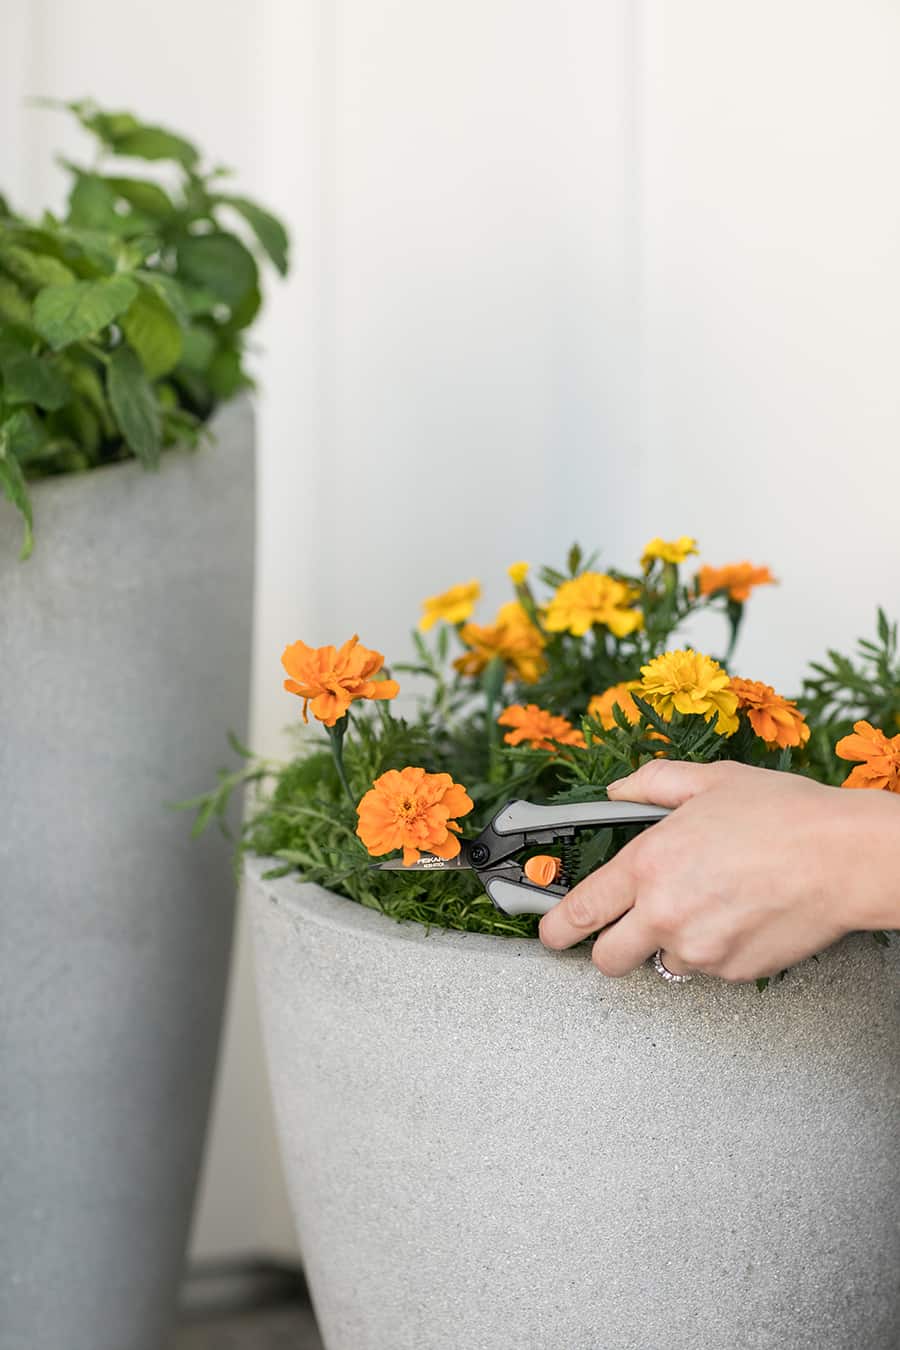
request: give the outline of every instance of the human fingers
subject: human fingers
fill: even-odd
[[[602,974],[612,977],[624,976],[637,969],[660,948],[660,937],[652,929],[639,909],[633,908],[599,935],[592,949],[592,962]],[[683,973],[683,967],[673,966],[673,973]]]
[[[543,916],[540,925],[540,938],[544,945],[553,949],[561,949],[575,944],[593,932],[617,920],[632,907],[635,897],[635,883],[629,860],[620,854],[576,886],[551,910]]]
[[[745,774],[754,775],[759,772],[754,768],[729,762],[703,764],[655,759],[647,762],[632,774],[609,785],[607,790],[610,799],[632,801],[675,808],[692,798]]]

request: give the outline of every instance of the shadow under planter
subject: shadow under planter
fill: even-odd
[[[207,787],[225,757],[224,730],[243,734],[247,719],[252,607],[254,511],[253,422],[248,402],[224,408],[214,421],[215,442],[196,450],[166,452],[158,475],[130,463],[34,484],[36,543],[32,559],[18,563],[19,525],[10,508],[1,508],[0,575],[0,1005],[0,1350],[161,1350],[172,1322],[208,1112],[230,952],[234,889],[229,846],[215,831],[193,843],[187,818],[165,804]]]
[[[267,1053],[288,1180],[313,1300],[327,1350],[661,1350],[823,1350],[897,1350],[900,1332],[900,942],[883,951],[866,934],[850,937],[764,992],[703,977],[672,987],[647,967],[617,982],[598,976],[585,949],[551,955],[535,943],[402,925],[294,877],[265,881],[266,860],[247,860]]]

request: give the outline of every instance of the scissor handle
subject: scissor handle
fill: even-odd
[[[496,907],[506,915],[517,916],[524,914],[545,914],[561,900],[562,896],[557,888],[552,891],[511,881],[498,877],[488,877],[485,882],[485,890]]]
[[[601,827],[636,824],[653,824],[671,813],[669,808],[639,803],[601,800],[588,802],[547,805],[539,804],[520,799],[509,802],[499,811],[492,822],[492,828],[499,835],[524,833],[548,829],[579,828],[594,825]]]

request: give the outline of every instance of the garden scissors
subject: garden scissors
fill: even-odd
[[[573,840],[578,830],[589,827],[605,828],[653,824],[669,814],[669,808],[630,802],[595,801],[556,805],[541,805],[518,799],[505,803],[475,840],[460,840],[460,852],[448,861],[426,853],[408,867],[398,858],[372,865],[379,870],[428,871],[475,870],[495,908],[509,916],[547,913],[569,889],[564,861],[552,857],[533,858],[522,864],[513,855],[534,846],[562,841],[564,857],[567,841]]]

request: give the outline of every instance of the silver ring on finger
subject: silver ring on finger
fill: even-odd
[[[662,949],[658,949],[652,958],[652,962],[655,970],[663,979],[670,983],[686,983],[692,980],[693,976],[688,973],[676,973],[668,969],[665,965],[662,959]]]

